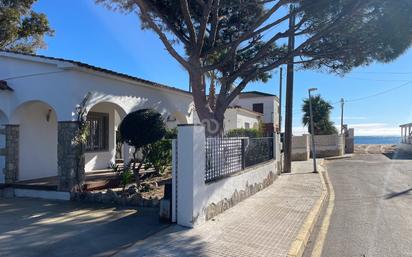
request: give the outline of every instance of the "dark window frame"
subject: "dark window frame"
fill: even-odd
[[[85,146],[85,152],[105,152],[109,151],[109,114],[107,113],[93,112],[89,112],[87,116],[87,120],[88,132],[87,140]],[[97,139],[96,137],[97,134]]]
[[[255,112],[263,114],[264,112],[264,103],[255,103],[253,104],[252,105],[252,110]]]

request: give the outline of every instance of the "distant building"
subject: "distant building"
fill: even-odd
[[[259,125],[259,123],[262,119],[263,118],[263,114],[259,112],[255,112],[245,108],[238,106],[232,106],[227,109],[225,113],[224,128],[226,132],[231,130],[240,128],[249,129],[257,129]]]
[[[251,111],[255,113],[262,113],[261,120],[265,127],[265,131],[267,135],[269,135],[275,132],[279,132],[279,98],[275,95],[257,91],[252,91],[248,92],[243,92],[232,102],[231,106],[233,107],[237,106]]]
[[[406,124],[400,125],[401,131],[401,142],[399,146],[399,148],[403,151],[410,153],[412,153],[412,123],[410,123]]]

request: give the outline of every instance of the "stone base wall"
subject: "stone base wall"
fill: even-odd
[[[75,140],[78,130],[78,122],[66,121],[68,122],[59,122],[58,127],[58,173],[59,181],[58,190],[61,191],[73,192],[84,184],[85,176],[85,172],[84,167],[85,165],[84,150],[82,145],[75,142]],[[80,160],[78,160],[78,155],[79,151],[81,154]]]
[[[246,184],[244,190],[235,190],[232,196],[228,199],[226,198],[216,203],[212,203],[207,207],[205,211],[206,215],[206,220],[209,220],[221,213],[232,207],[240,202],[262,190],[272,184],[276,178],[276,175],[272,172],[260,183],[256,183],[252,185]]]
[[[308,151],[307,153],[293,153],[292,151],[292,161],[306,161],[309,159],[309,155]]]
[[[19,168],[19,125],[6,125],[5,128],[6,143],[6,147],[4,151],[5,157],[5,183],[8,184],[16,182],[18,180]]]
[[[159,207],[160,203],[160,199],[157,198],[149,199],[142,198],[140,194],[137,193],[132,195],[123,196],[119,193],[109,189],[104,192],[71,192],[71,200],[79,202],[100,203],[114,205],[128,206],[141,207]]]
[[[331,150],[317,150],[316,157],[319,158],[325,158],[330,157],[341,156],[345,154],[343,152],[338,149],[335,149]],[[310,155],[311,159],[312,157],[312,152]]]

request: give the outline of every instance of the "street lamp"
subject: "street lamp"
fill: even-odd
[[[313,118],[312,101],[311,92],[315,91],[318,89],[316,88],[312,88],[308,89],[309,98],[310,120],[311,131],[312,147],[312,153],[314,169],[313,173],[317,173],[316,156],[316,152],[315,137],[314,139],[315,134],[314,127]]]

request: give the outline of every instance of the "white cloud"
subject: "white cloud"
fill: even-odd
[[[390,124],[382,123],[360,123],[358,124],[350,124],[349,127],[355,129],[355,136],[400,136],[400,130],[398,127],[389,125]],[[293,134],[296,135],[308,134],[307,129],[308,128],[302,127],[294,127],[293,130]],[[340,127],[341,126],[336,126],[339,132]]]
[[[397,127],[384,123],[364,123],[360,124],[351,124],[350,127],[355,129],[355,135],[360,136],[400,136],[400,129]]]

